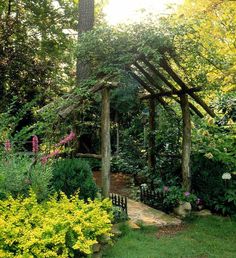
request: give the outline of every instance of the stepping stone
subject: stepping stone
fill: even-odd
[[[129,220],[127,223],[130,228],[136,230],[136,229],[140,229],[140,226],[139,226],[135,223],[133,221]]]
[[[212,215],[211,211],[207,209],[203,209],[203,210],[195,212],[194,211],[194,215],[201,216],[211,216]]]
[[[179,225],[183,222],[181,220],[177,218],[167,214],[163,212],[150,207],[140,202],[137,202],[130,199],[128,199],[128,215],[131,221],[132,222],[136,224],[141,224],[147,226],[155,225],[160,227],[162,226],[166,226]]]

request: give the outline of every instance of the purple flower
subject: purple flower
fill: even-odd
[[[169,187],[168,186],[164,186],[163,189],[164,192],[168,192],[169,191]]]
[[[184,194],[187,198],[190,194],[190,192],[185,192]]]
[[[201,203],[201,199],[199,198],[197,198],[196,203],[198,205],[202,204]]]

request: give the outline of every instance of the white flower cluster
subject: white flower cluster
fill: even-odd
[[[227,172],[228,173],[223,173],[222,178],[222,179],[226,180],[230,180],[231,178],[231,174]]]

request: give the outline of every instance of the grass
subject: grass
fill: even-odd
[[[116,242],[114,246],[107,248],[102,257],[111,258],[191,258],[236,258],[236,221],[232,221],[231,219],[222,217],[210,216],[211,217],[196,218],[189,222],[187,228],[173,236],[163,236],[159,239],[156,237],[157,229],[149,228],[151,229],[145,228],[145,227],[138,231],[124,230],[124,235]]]

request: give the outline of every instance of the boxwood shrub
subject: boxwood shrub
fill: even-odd
[[[68,197],[74,193],[79,190],[79,194],[80,198],[87,200],[89,198],[94,199],[97,192],[97,188],[95,183],[93,177],[92,171],[87,161],[86,160],[73,158],[74,159],[61,159],[57,160],[53,166],[53,188],[57,191],[61,191],[65,193]]]

